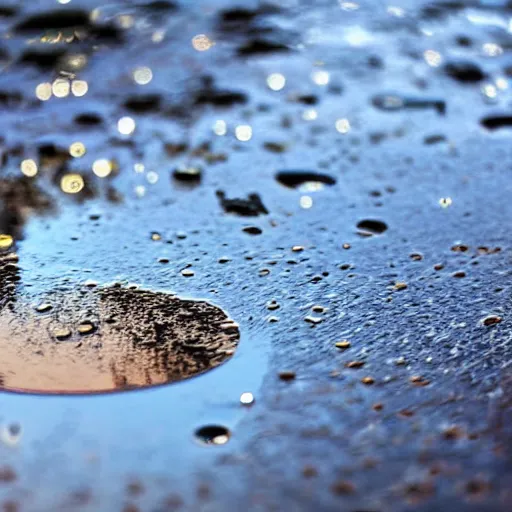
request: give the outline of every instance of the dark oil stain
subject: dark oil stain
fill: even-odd
[[[223,209],[227,213],[232,213],[241,216],[257,216],[261,214],[267,214],[269,213],[258,194],[254,193],[248,195],[247,199],[239,198],[235,198],[231,199],[226,197],[226,194],[222,191],[217,191],[217,196]]]

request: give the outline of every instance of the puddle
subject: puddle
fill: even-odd
[[[86,288],[67,293],[57,292],[45,297],[44,302],[35,306],[15,301],[13,287],[3,287],[2,303],[7,305],[0,310],[0,344],[3,355],[1,374],[1,388],[22,392],[66,394],[117,391],[154,386],[183,380],[215,368],[233,356],[240,337],[238,326],[219,308],[202,301],[183,300],[166,293],[120,287]]]

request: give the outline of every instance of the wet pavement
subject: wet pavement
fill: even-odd
[[[0,502],[4,511],[203,511],[240,510],[381,512],[450,510],[505,511],[512,510],[512,299],[510,223],[512,219],[512,4],[504,0],[360,2],[344,1],[214,2],[38,0],[0,4],[0,386]]]

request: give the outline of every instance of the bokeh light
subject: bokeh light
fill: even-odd
[[[34,177],[37,175],[38,171],[38,167],[36,162],[32,159],[26,159],[21,162],[20,168],[22,173],[22,174],[26,176],[27,177]]]
[[[245,142],[249,141],[252,137],[253,132],[252,131],[252,127],[248,125],[238,125],[235,130],[235,134],[236,138],[240,141]]]
[[[127,117],[122,117],[118,122],[118,131],[123,135],[130,135],[135,131],[136,125],[134,120],[130,117],[126,116]]]
[[[100,178],[104,178],[110,175],[112,171],[113,166],[111,161],[107,159],[97,159],[93,164],[92,169],[94,174]]]
[[[201,34],[194,36],[192,40],[192,45],[196,51],[206,51],[210,49],[214,44],[213,41],[211,41],[209,37],[204,34]]]
[[[212,129],[215,134],[219,136],[225,136],[227,132],[227,126],[225,121],[223,120],[217,120],[213,125]]]
[[[52,92],[55,97],[59,98],[63,98],[68,96],[70,91],[70,85],[69,80],[60,78],[58,78],[53,82],[52,87]]]
[[[133,78],[136,83],[140,85],[145,85],[150,83],[153,77],[152,70],[148,67],[143,66],[136,68],[133,72]]]
[[[274,91],[278,91],[282,90],[285,86],[286,84],[286,80],[285,76],[279,73],[271,73],[267,78],[267,84],[270,89]]]
[[[80,192],[84,188],[85,184],[82,176],[78,174],[74,173],[64,175],[61,179],[60,187],[62,191],[69,194],[76,194]]]
[[[50,99],[52,95],[52,84],[50,83],[41,83],[36,86],[35,93],[37,98],[42,101],[46,101]]]
[[[70,145],[69,150],[70,155],[75,158],[79,158],[83,156],[86,152],[86,150],[85,145],[81,142],[75,142]]]
[[[82,80],[73,80],[71,86],[71,90],[73,95],[77,97],[81,97],[85,95],[88,91],[88,84],[86,81]]]

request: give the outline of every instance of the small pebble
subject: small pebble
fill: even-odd
[[[501,322],[502,322],[502,317],[495,315],[489,315],[483,319],[481,321],[484,326],[490,326],[495,325]]]
[[[42,303],[35,308],[37,312],[42,313],[50,311],[52,309],[52,305],[47,303]]]
[[[351,361],[345,364],[345,367],[351,369],[357,369],[362,368],[365,364],[365,362],[363,361],[354,360],[356,361]]]
[[[64,340],[70,337],[71,335],[71,331],[67,328],[63,327],[65,328],[59,328],[54,330],[54,335],[57,340]]]

